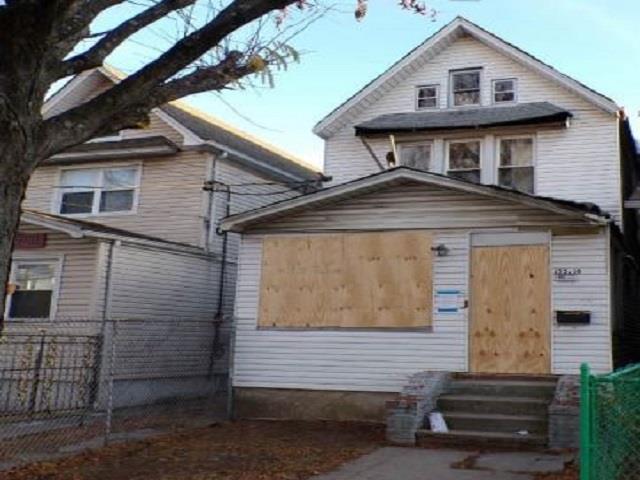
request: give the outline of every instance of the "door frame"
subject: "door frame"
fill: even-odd
[[[471,327],[473,319],[471,314],[473,298],[471,275],[472,275],[472,255],[474,247],[499,247],[541,245],[548,246],[548,261],[549,283],[548,287],[549,301],[548,315],[549,337],[549,374],[553,374],[554,356],[554,330],[553,307],[554,303],[552,269],[552,232],[547,230],[525,232],[516,230],[488,231],[469,231],[468,241],[467,277],[468,295],[466,330],[466,371],[471,374]]]

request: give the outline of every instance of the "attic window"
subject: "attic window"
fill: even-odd
[[[438,104],[439,90],[439,85],[425,85],[416,87],[416,109],[420,110],[421,109],[437,108]]]
[[[493,102],[497,104],[498,103],[512,103],[516,101],[517,82],[516,79],[502,79],[498,80],[493,80]]]
[[[469,69],[465,70],[452,71],[450,74],[451,96],[451,102],[453,106],[459,106],[480,105],[481,97],[480,92],[480,69]]]

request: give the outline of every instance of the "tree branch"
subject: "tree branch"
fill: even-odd
[[[194,4],[197,0],[163,0],[128,20],[108,32],[94,45],[86,51],[62,62],[59,69],[58,78],[74,75],[89,69],[101,66],[106,58],[110,54],[129,37],[172,12]]]
[[[83,104],[46,120],[42,126],[42,137],[47,139],[38,153],[39,158],[46,158],[71,146],[86,141],[95,135],[103,126],[116,118],[120,118],[122,112],[128,112],[137,117],[142,108],[148,102],[150,93],[216,46],[225,38],[240,28],[269,13],[295,3],[300,0],[234,0],[206,25],[183,38],[156,59],[105,92]],[[168,91],[162,93],[169,95]]]
[[[228,85],[237,81],[260,70],[258,66],[250,62],[244,63],[240,61],[245,57],[241,52],[232,51],[218,64],[208,67],[202,67],[189,74],[166,83],[154,89],[153,93],[149,96],[152,108],[188,95],[214,90],[220,90]]]

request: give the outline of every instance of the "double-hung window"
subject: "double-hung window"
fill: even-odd
[[[529,193],[534,193],[534,142],[532,137],[519,137],[515,138],[502,138],[498,140],[499,145],[498,150],[498,181],[499,185],[510,188]]]
[[[512,103],[516,101],[517,85],[516,79],[502,79],[498,80],[493,80],[493,101],[495,104],[502,103]]]
[[[425,85],[416,87],[416,107],[418,110],[425,109],[438,108],[439,86],[437,85]]]
[[[128,212],[134,209],[140,170],[137,166],[126,166],[128,167],[88,168],[63,170],[60,179],[59,207],[58,212],[65,215],[94,215],[103,213]]]
[[[473,182],[479,183],[481,178],[481,154],[482,144],[480,140],[453,140],[448,142],[447,147],[447,175],[457,178]]]
[[[431,171],[432,146],[432,142],[423,142],[419,143],[410,143],[398,145],[400,161],[400,165],[422,170],[427,171]]]
[[[469,70],[450,71],[450,78],[451,102],[452,106],[463,106],[480,105],[481,101],[481,69],[467,69]]]
[[[48,318],[52,315],[55,305],[58,277],[58,272],[60,263],[58,259],[52,260],[25,260],[19,259],[13,261],[10,282],[12,290],[8,298],[8,318]]]

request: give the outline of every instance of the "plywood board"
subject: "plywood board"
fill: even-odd
[[[368,328],[413,328],[431,325],[432,283],[432,265],[431,236],[423,232],[385,232],[373,233],[339,234],[268,237],[263,242],[263,253],[259,325],[265,327]]]
[[[472,372],[505,373],[548,373],[550,369],[550,283],[548,246],[472,247],[471,264],[470,355],[470,367]]]

